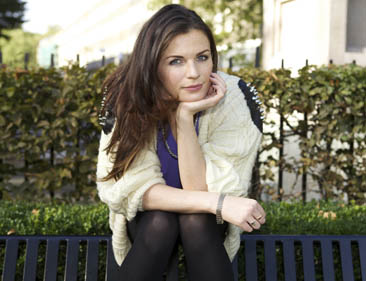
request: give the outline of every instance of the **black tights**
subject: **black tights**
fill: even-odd
[[[144,212],[139,212],[131,222],[128,222],[128,232],[131,239],[133,241],[132,246],[121,267],[121,275],[123,281],[135,281],[156,280],[161,281],[164,272],[167,268],[168,263],[179,237],[182,244],[187,265],[187,269],[190,281],[233,281],[233,276],[232,267],[223,244],[227,224],[221,225],[216,224],[215,216],[210,214],[181,214],[159,211],[146,211]]]

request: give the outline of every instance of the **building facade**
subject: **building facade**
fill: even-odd
[[[133,46],[141,27],[146,20],[152,15],[154,11],[149,10],[147,6],[148,0],[97,0],[83,11],[78,18],[52,37],[46,38],[40,42],[40,47],[39,54],[46,53],[48,49],[57,50],[55,57],[55,65],[60,67],[76,60],[78,54],[80,65],[84,66],[99,63],[103,56],[108,60],[113,60],[117,63],[124,59],[125,55],[131,53]]]
[[[263,47],[263,56],[262,61],[264,69],[281,68],[281,61],[284,60],[284,67],[296,70],[304,66],[306,59],[312,64],[320,65],[327,64],[331,60],[336,64],[345,64],[355,62],[360,65],[366,65],[366,0],[264,0]]]

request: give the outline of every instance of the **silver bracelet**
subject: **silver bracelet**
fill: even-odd
[[[224,222],[223,218],[222,217],[222,212],[223,202],[226,195],[221,193],[218,199],[218,201],[216,211],[216,220],[217,224],[223,224]]]

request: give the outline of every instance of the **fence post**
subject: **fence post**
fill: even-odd
[[[51,59],[50,66],[53,67],[54,67],[54,55],[55,54],[51,53]]]
[[[25,70],[28,70],[28,66],[30,55],[29,53],[25,53],[24,62],[24,66]]]
[[[259,68],[260,64],[260,46],[258,46],[256,47],[255,60],[255,68]]]
[[[30,54],[29,53],[25,53],[24,60],[24,69],[27,70],[28,70],[28,66]],[[24,162],[26,173],[28,172],[29,165],[28,156],[27,158],[27,153],[25,150],[24,155]],[[24,177],[24,181],[27,182],[29,181],[28,177],[26,174]]]
[[[231,70],[233,66],[233,59],[231,56],[229,59],[229,69]]]
[[[303,203],[306,203],[307,187],[307,172],[304,168],[303,172],[304,170],[302,177],[302,197]],[[302,137],[305,139],[307,139],[308,125],[308,116],[306,110],[304,113],[304,130],[302,133]],[[308,59],[306,59],[306,67],[308,67]],[[304,153],[302,151],[302,153],[304,157]]]
[[[2,52],[0,48],[0,69],[2,66]],[[3,193],[0,189],[0,200],[1,200],[3,196]],[[4,181],[3,180],[2,176],[0,174],[0,182]],[[3,164],[3,159],[0,159],[0,165]]]
[[[260,172],[259,152],[256,157],[255,163],[254,167],[252,171],[252,177],[250,192],[250,198],[256,198],[254,199],[260,200],[261,198],[262,189],[260,179],[260,175],[259,170]],[[259,66],[259,53],[258,46],[256,50],[256,54],[255,67],[258,68]],[[232,66],[231,57],[230,60],[230,69]]]
[[[282,196],[281,189],[283,189],[283,154],[284,148],[283,150],[284,140],[284,135],[283,128],[284,120],[282,112],[281,103],[281,95],[279,98],[279,104],[280,124],[280,132],[279,141],[280,145],[279,152],[279,165],[278,184],[278,188],[277,193],[279,202],[280,201],[282,201]],[[281,62],[281,69],[284,69],[284,59],[282,59]]]
[[[77,65],[79,66],[80,61],[80,57],[78,53],[76,57]]]
[[[105,64],[105,57],[103,54],[102,59],[101,66],[103,67]]]
[[[349,149],[349,153],[353,162],[354,158],[355,160],[354,151],[354,146],[355,140],[353,135],[349,141],[348,140]],[[355,126],[355,115],[353,111],[351,110],[350,109],[351,115],[351,130],[353,133],[353,129]],[[351,178],[357,178],[357,176],[354,170],[353,169],[349,169],[349,175],[351,175]],[[356,60],[353,60],[352,63],[354,65],[356,65]]]

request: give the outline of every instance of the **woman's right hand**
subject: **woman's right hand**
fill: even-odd
[[[222,214],[223,219],[228,222],[238,226],[247,232],[251,232],[255,229],[260,229],[261,225],[265,223],[265,217],[266,215],[264,210],[260,204],[256,200],[247,198],[240,197],[236,197],[227,195],[225,198],[223,203]]]
[[[206,95],[203,99],[197,101],[189,102],[180,102],[178,107],[176,116],[178,122],[180,115],[188,115],[192,116],[198,112],[203,111],[209,108],[216,106],[220,100],[224,97],[227,90],[226,84],[223,78],[219,74],[215,73],[211,73],[210,78],[211,85]]]

